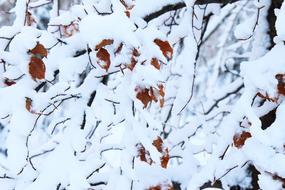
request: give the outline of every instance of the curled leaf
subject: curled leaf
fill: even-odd
[[[26,102],[25,107],[26,105],[26,109],[29,113],[30,111],[31,113],[32,101],[30,98],[26,97]]]
[[[100,43],[96,45],[95,50],[101,49],[102,48],[108,45],[109,45],[113,44],[114,40],[112,39],[103,39]]]
[[[16,84],[16,82],[7,78],[4,80],[4,84],[8,86],[12,86],[12,85]]]
[[[48,53],[47,49],[41,44],[40,43],[36,43],[38,44],[31,50],[30,51],[31,53],[37,56],[38,55],[41,57],[47,57]]]
[[[173,55],[173,49],[169,43],[168,41],[163,41],[159,39],[155,39],[154,42],[157,46],[158,45],[164,56],[169,60],[171,60]]]
[[[234,135],[233,139],[234,145],[235,147],[240,148],[245,144],[245,142],[248,138],[252,137],[251,134],[251,133],[243,131],[241,134],[238,134]]]

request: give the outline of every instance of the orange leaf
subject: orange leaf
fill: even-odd
[[[155,39],[154,42],[157,46],[158,45],[163,54],[168,60],[172,59],[173,53],[173,49],[169,43],[168,41],[163,41],[159,39]]]
[[[96,45],[95,50],[97,50],[106,46],[109,45],[113,44],[114,40],[112,39],[106,39],[102,40],[99,44]]]
[[[163,149],[162,144],[163,146],[163,142],[161,138],[161,137],[158,136],[156,140],[154,140],[152,144],[153,144],[160,153],[162,153]]]
[[[30,74],[34,80],[36,79],[40,79],[40,80],[45,78],[45,65],[42,60],[36,57],[32,57],[30,62],[29,65],[29,72]]]
[[[40,55],[42,57],[47,57],[48,52],[47,51],[46,49],[42,44],[38,43],[37,44],[31,51],[30,49],[30,52],[35,55]]]
[[[144,108],[146,108],[149,102],[153,101],[152,100],[151,96],[149,94],[149,89],[145,89],[141,90],[140,92],[138,92],[136,96],[138,100],[139,99],[144,105]]]
[[[238,134],[234,135],[233,139],[234,143],[234,146],[238,148],[241,148],[244,144],[247,139],[251,137],[251,133],[243,131],[241,134]]]
[[[168,163],[170,158],[168,148],[164,151],[166,152],[164,154],[161,158],[161,165],[163,168],[167,168]]]
[[[30,98],[26,97],[26,110],[30,112],[31,112],[32,100]]]
[[[151,66],[152,64],[156,69],[160,70],[160,66],[159,62],[157,58],[152,58],[151,62]]]
[[[136,145],[138,149],[138,155],[140,158],[140,160],[145,162],[151,165],[153,162],[154,161],[150,158],[150,154],[141,143],[140,143]]]
[[[104,68],[107,72],[109,68],[111,63],[110,59],[110,55],[108,51],[106,49],[102,48],[101,47],[97,53],[97,58],[102,61],[104,62],[103,68]]]

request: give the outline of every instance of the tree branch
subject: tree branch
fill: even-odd
[[[149,22],[154,19],[168,12],[173,11],[186,7],[186,4],[183,2],[179,2],[181,3],[171,4],[167,5],[162,7],[161,9],[147,15],[143,18],[146,22]],[[233,3],[241,0],[196,0],[195,4],[197,5],[201,5],[215,3],[225,4],[229,3]]]

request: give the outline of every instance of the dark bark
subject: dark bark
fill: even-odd
[[[283,0],[272,0],[271,6],[270,7],[268,11],[267,19],[269,26],[269,28],[268,33],[270,37],[271,45],[269,48],[270,50],[274,45],[273,38],[277,35],[275,26],[276,18],[274,11],[276,8],[279,9],[281,7]]]
[[[181,3],[171,4],[167,5],[161,8],[161,9],[154,12],[144,17],[144,19],[147,23],[148,22],[160,16],[165,13],[172,11],[173,11],[186,7],[186,4],[183,2],[179,2]],[[214,3],[218,3],[222,4],[233,3],[241,0],[198,0],[194,3],[197,5],[202,5]]]

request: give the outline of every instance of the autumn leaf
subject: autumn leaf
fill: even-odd
[[[154,42],[157,46],[158,45],[164,56],[169,60],[171,60],[173,55],[173,49],[169,43],[168,41],[163,41],[159,39],[155,39]]]
[[[26,110],[29,112],[31,112],[32,100],[30,98],[26,97]]]
[[[168,148],[166,148],[164,153],[162,157],[161,158],[161,165],[163,168],[167,168],[168,163],[170,158]]]
[[[258,92],[256,95],[261,98],[267,100],[271,102],[277,103],[278,99],[279,98],[273,97],[274,98],[270,97],[269,96],[266,92],[266,95],[261,94],[263,93]]]
[[[123,43],[119,43],[121,44],[116,48],[115,53],[116,54],[120,53],[123,47]]]
[[[102,66],[107,72],[109,68],[111,63],[110,59],[110,55],[108,51],[106,49],[102,48],[100,48],[97,53],[97,55],[96,53],[98,59],[104,62],[104,65]]]
[[[151,96],[149,94],[149,89],[145,89],[141,90],[137,93],[136,98],[140,100],[144,105],[144,108],[146,108],[149,102],[153,101],[152,100]]]
[[[147,189],[150,190],[174,190],[174,188],[172,184],[162,184],[154,186],[153,186]]]
[[[42,44],[38,43],[37,44],[32,50],[30,50],[31,53],[37,56],[38,55],[41,57],[47,57],[48,52],[47,50]]]
[[[100,43],[96,45],[95,50],[98,50],[108,45],[109,45],[113,44],[114,40],[112,39],[103,39]]]
[[[136,146],[138,150],[138,155],[141,161],[143,161],[151,165],[153,162],[153,161],[150,156],[150,154],[141,143],[137,144]]]
[[[153,144],[160,153],[162,153],[163,149],[162,144],[163,146],[163,142],[161,138],[161,137],[158,136],[156,140],[154,140],[152,144]]]
[[[278,93],[284,96],[285,96],[285,87],[284,78],[284,74],[277,74],[275,77],[278,81],[277,87]]]
[[[128,65],[128,68],[132,71],[137,63],[138,62],[136,57],[138,57],[140,55],[137,49],[134,48],[132,52],[131,62],[132,63]]]
[[[241,134],[238,134],[234,135],[233,139],[234,145],[235,147],[240,148],[245,144],[245,142],[248,138],[252,137],[251,134],[251,133],[243,131]]]
[[[16,82],[7,78],[4,80],[4,84],[8,86],[12,86],[12,85],[16,84]]]
[[[38,79],[40,80],[45,78],[45,65],[42,60],[36,57],[32,57],[29,64],[29,72],[33,79],[36,80],[34,79]]]
[[[160,70],[160,64],[157,58],[152,58],[151,62],[151,66],[152,64],[156,69]]]

